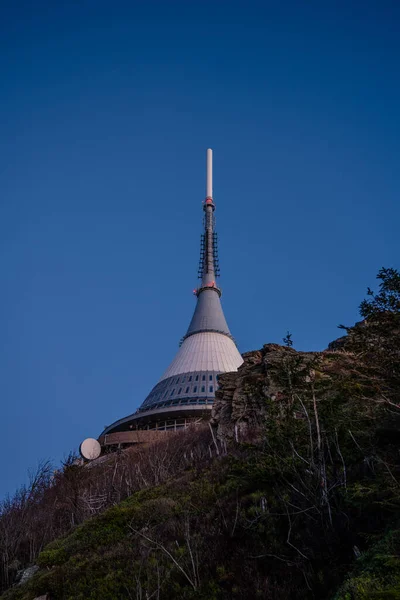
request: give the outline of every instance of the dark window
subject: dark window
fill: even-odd
[[[195,380],[196,381],[200,380],[199,379],[199,375],[196,375]]]
[[[189,393],[189,389],[191,388],[187,387],[185,393]]]
[[[209,375],[209,381],[212,381],[212,375]]]
[[[197,386],[194,386],[193,391],[195,394],[197,391]]]
[[[184,383],[186,381],[186,377],[183,377],[182,379],[182,383]]]
[[[205,391],[205,386],[202,386],[201,391],[202,392],[204,393]]]
[[[175,392],[175,390],[174,388],[171,392],[170,396],[173,396]]]
[[[178,395],[181,394],[182,388],[179,388]]]
[[[179,382],[179,378],[177,378],[176,383],[177,385]]]
[[[206,380],[206,376],[204,374],[202,377],[202,381],[205,381]]]
[[[189,382],[193,381],[192,380],[192,376],[189,377]]]
[[[212,393],[213,391],[213,386],[210,386],[209,388],[209,392]]]

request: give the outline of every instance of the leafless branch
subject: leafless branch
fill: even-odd
[[[175,565],[182,573],[195,591],[197,588],[196,584],[189,575],[178,562],[173,556],[165,547],[165,546],[157,541],[152,539],[142,532],[136,529],[131,525],[130,528],[133,532],[149,542],[149,543],[154,544],[155,547],[159,549],[166,555],[170,558]]]

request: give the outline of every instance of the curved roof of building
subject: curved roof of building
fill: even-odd
[[[212,331],[206,331],[197,333],[186,338],[172,362],[162,376],[160,381],[179,374],[194,372],[215,372],[219,373],[223,372],[236,371],[243,362],[243,360],[233,340],[227,335]]]

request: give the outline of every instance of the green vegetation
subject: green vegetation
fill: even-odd
[[[358,560],[354,573],[345,583],[342,587],[341,591],[335,596],[335,600],[398,600],[400,597],[400,529],[393,529],[379,542],[376,544]]]
[[[0,597],[4,600],[31,600],[47,592],[54,600],[181,599],[215,600],[260,598],[269,600],[304,599],[366,600],[400,599],[400,354],[400,278],[395,270],[380,271],[380,291],[360,306],[365,321],[347,329],[347,335],[335,349],[319,353],[301,353],[294,350],[288,333],[285,346],[265,346],[237,377],[238,398],[242,398],[242,421],[253,398],[264,406],[259,415],[261,434],[227,444],[213,441],[207,428],[171,437],[170,441],[118,457],[108,466],[90,470],[68,464],[56,482],[52,482],[36,503],[61,501],[60,486],[71,500],[62,516],[66,534],[43,547],[36,562],[41,568],[27,584],[9,589]],[[223,384],[218,399],[225,398]],[[113,489],[110,485],[109,472],[113,473]],[[101,504],[104,493],[110,499]],[[218,431],[224,432],[220,421]]]

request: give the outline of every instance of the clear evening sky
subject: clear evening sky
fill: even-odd
[[[0,379],[1,419],[0,496],[25,481],[27,470],[44,457],[58,461],[86,437],[97,437],[105,425],[136,410],[172,359],[193,312],[205,185],[205,148],[214,149],[214,192],[220,248],[222,298],[226,317],[241,351],[256,349],[268,342],[280,342],[288,329],[292,332],[296,349],[319,350],[341,334],[336,325],[354,323],[367,286],[376,287],[375,276],[381,266],[399,267],[400,159],[400,2],[328,1],[235,2],[231,0],[141,1],[4,1],[0,9],[0,275]]]

